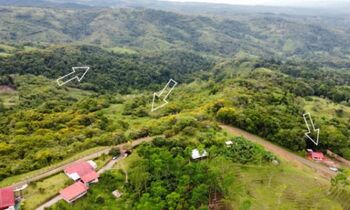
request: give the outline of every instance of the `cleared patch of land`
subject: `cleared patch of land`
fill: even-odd
[[[332,171],[329,170],[326,166],[318,164],[306,159],[299,156],[281,147],[271,143],[255,135],[249,133],[240,129],[229,126],[222,125],[221,127],[223,128],[231,134],[232,134],[236,136],[242,136],[247,139],[253,142],[261,145],[267,150],[273,153],[284,160],[285,160],[300,168],[306,166],[314,170],[320,176],[325,178],[330,179],[336,175],[336,173]]]
[[[317,97],[311,97],[310,100],[305,100],[305,104],[304,109],[309,112],[313,115],[319,117],[324,117],[328,119],[331,119],[336,118],[345,120],[350,119],[350,107],[344,105],[338,104],[335,103],[327,99],[325,99]]]
[[[0,186],[8,186],[17,183],[21,184],[22,182],[24,183],[31,178],[42,176],[47,173],[58,168],[62,168],[63,166],[72,162],[78,160],[83,157],[85,157],[91,154],[93,154],[97,152],[105,150],[108,147],[96,147],[85,151],[75,155],[59,163],[51,165],[52,166],[47,167],[34,171],[16,176],[10,177],[5,179],[0,182]],[[57,173],[58,172],[60,171],[55,172]],[[54,174],[56,174],[55,173],[51,173]]]

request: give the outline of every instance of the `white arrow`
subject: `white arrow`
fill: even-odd
[[[160,92],[156,93],[153,94],[153,98],[152,107],[151,111],[153,112],[154,111],[165,106],[168,102],[167,99],[170,94],[174,88],[175,88],[178,83],[172,79],[170,79],[168,83],[166,85]],[[161,105],[157,106],[155,106],[155,99],[162,97],[162,99],[163,103]]]
[[[315,145],[318,145],[319,141],[319,137],[320,129],[318,128],[316,129],[315,127],[310,113],[305,113],[303,116],[305,122],[308,129],[308,132],[305,133],[306,137],[312,141]],[[317,137],[316,141],[309,135],[314,132],[315,132],[316,132],[317,135],[316,139]],[[310,129],[310,123],[312,127]]]
[[[58,85],[61,86],[65,85],[66,84],[75,79],[79,81],[77,82],[81,82],[81,81],[89,70],[91,68],[89,67],[73,67],[72,70],[74,70],[70,73],[64,76],[59,78],[56,80]]]

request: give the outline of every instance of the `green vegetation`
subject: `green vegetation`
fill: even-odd
[[[349,28],[346,20],[324,16],[320,16],[316,19],[311,16],[296,16],[265,14],[241,14],[237,11],[231,13],[224,18],[214,18],[203,16],[188,16],[169,12],[147,9],[109,9],[93,8],[81,10],[77,9],[58,9],[25,7],[19,8],[3,7],[0,14],[0,41],[5,43],[60,44],[73,43],[77,44],[86,43],[107,48],[119,47],[152,51],[176,49],[188,50],[228,57],[237,53],[242,52],[265,57],[275,57],[305,59],[327,64],[332,63],[344,64],[348,62],[350,40],[347,32]]]
[[[41,181],[32,183],[24,190],[24,194],[22,195],[26,198],[22,204],[22,208],[30,210],[30,209],[34,209],[47,200],[55,196],[60,190],[69,185],[72,184],[73,181],[68,178],[64,173],[60,173],[56,175],[54,175]]]
[[[350,202],[348,198],[350,195],[350,182],[349,178],[350,174],[350,170],[348,169],[344,169],[339,173],[338,173],[336,177],[334,177],[331,181],[332,186],[330,190],[329,189],[329,194],[336,200],[340,202],[344,208],[345,209],[346,209],[350,208]]]
[[[78,209],[97,208],[101,205],[107,209],[208,209],[208,202],[211,207],[250,209],[273,208],[277,206],[284,209],[314,208],[319,209],[341,209],[341,205],[336,201],[327,197],[327,192],[329,185],[326,181],[315,179],[310,171],[306,173],[294,168],[283,162],[279,165],[272,165],[271,161],[276,158],[269,153],[240,137],[232,138],[221,134],[213,128],[207,130],[200,129],[195,136],[199,140],[195,141],[183,132],[169,139],[157,138],[150,144],[143,144],[129,157],[121,161],[111,170],[102,175],[99,184],[92,186],[87,196],[75,202],[73,206],[62,201],[50,209]],[[192,148],[202,148],[209,152],[209,157],[202,160],[190,160]],[[123,195],[117,199],[111,194],[116,189]],[[226,147],[224,141],[230,139],[235,143],[230,147]],[[185,129],[192,126],[188,125]]]
[[[23,203],[21,204],[21,208],[26,209],[34,209],[44,202],[53,197],[57,195],[60,190],[64,188],[73,183],[73,182],[65,173],[59,173],[54,175],[36,182],[30,183],[28,187],[23,191],[23,195],[25,199]],[[97,170],[104,166],[111,158],[111,157],[107,155],[103,155],[98,158],[94,159],[97,165]],[[82,156],[86,155],[85,152],[75,156]]]
[[[265,138],[301,155],[308,148],[323,151],[328,149],[350,160],[350,41],[346,24],[324,17],[318,18],[266,14],[252,15],[236,15],[228,18],[186,15],[147,9],[112,9],[108,8],[60,9],[25,7],[0,7],[0,186],[5,186],[21,181],[110,146],[149,136],[161,136],[136,148],[131,156],[118,162],[112,169],[101,176],[100,183],[92,185],[86,197],[71,205],[61,201],[50,209],[219,209],[349,209],[348,169],[343,169],[329,184],[310,170],[304,171],[293,167],[256,145],[241,137],[230,137],[220,129],[219,123],[235,126]],[[72,182],[60,173],[30,184],[25,193],[24,209],[32,209],[53,196],[61,189]],[[152,94],[161,90],[171,77],[179,83],[167,100],[170,104],[159,110],[151,112]],[[72,66],[90,66],[90,70],[81,82],[74,81],[63,87],[58,86],[54,80],[70,72]],[[317,127],[321,129],[320,143],[317,147],[305,138],[306,127],[302,115],[310,111]],[[120,152],[115,149],[96,160],[99,169],[113,156],[119,156]],[[191,160],[192,149],[208,152],[208,156],[200,160]],[[117,200],[111,193],[117,189],[124,194]],[[230,148],[224,143],[228,140],[234,141]]]
[[[175,131],[175,136],[168,139],[162,137],[158,137],[153,140],[151,144],[142,144],[135,152],[138,154],[132,154],[130,159],[131,163],[124,164],[120,163],[116,167],[117,171],[113,171],[102,176],[101,181],[97,186],[93,186],[87,200],[78,201],[73,207],[73,209],[82,209],[88,206],[97,208],[102,202],[106,208],[113,208],[114,204],[122,209],[161,209],[168,208],[173,209],[177,208],[184,209],[207,209],[207,204],[215,197],[222,196],[225,185],[232,177],[225,178],[218,168],[211,166],[210,162],[223,158],[233,162],[244,163],[269,164],[275,157],[261,148],[241,138],[232,139],[236,144],[229,148],[225,146],[224,141],[227,137],[222,133],[218,131],[216,126],[209,129],[205,128],[205,125],[212,125],[197,120],[179,116],[176,123],[169,127]],[[207,150],[210,158],[202,161],[191,160],[191,150],[198,147],[201,150]],[[115,200],[111,193],[117,189],[121,191],[125,194],[119,200]],[[70,209],[72,207],[62,202],[56,205],[58,209]],[[188,131],[196,127],[196,132],[192,138],[188,138]],[[101,197],[101,202],[97,202],[97,197]],[[191,120],[190,125],[188,120]],[[101,186],[104,186],[103,191]]]
[[[66,47],[53,47],[43,51],[25,52],[17,53],[10,57],[4,58],[0,58],[0,65],[2,69],[0,75],[19,74],[31,74],[39,76],[44,76],[51,79],[56,79],[69,73],[72,71],[71,67],[80,65],[89,66],[91,69],[84,79],[83,83],[70,83],[73,87],[100,92],[119,93],[131,93],[136,90],[145,89],[149,89],[153,87],[159,87],[161,83],[167,82],[170,76],[180,82],[188,82],[196,79],[194,73],[208,70],[212,65],[211,61],[204,57],[192,52],[179,51],[175,50],[150,54],[146,53],[142,54],[130,54],[110,52],[93,46],[68,46]],[[64,87],[59,89],[65,89]]]

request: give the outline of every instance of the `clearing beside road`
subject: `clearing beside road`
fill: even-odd
[[[220,125],[221,129],[222,128],[229,133],[234,135],[237,136],[242,136],[248,140],[249,140],[262,146],[267,150],[273,153],[278,156],[278,157],[287,161],[300,168],[302,168],[306,166],[312,169],[318,174],[322,177],[323,177],[330,180],[330,179],[336,175],[336,172],[330,171],[328,167],[314,162],[305,158],[299,156],[287,150],[286,149],[276,145],[262,138],[247,132],[241,129],[230,126],[224,125]]]

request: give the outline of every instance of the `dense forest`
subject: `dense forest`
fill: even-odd
[[[187,82],[192,81],[196,78],[194,72],[208,71],[212,65],[212,61],[195,53],[180,51],[170,51],[148,54],[130,54],[109,52],[100,48],[89,46],[81,46],[79,47],[60,47],[32,52],[19,52],[10,57],[0,58],[0,62],[1,70],[0,75],[19,74],[31,74],[39,76],[44,76],[51,79],[56,79],[69,73],[72,71],[71,67],[80,65],[89,66],[91,70],[86,76],[82,84],[75,84],[75,87],[82,89],[100,92],[129,93],[136,89],[152,88],[152,83],[156,88],[160,84],[168,81],[169,77],[181,82]]]

